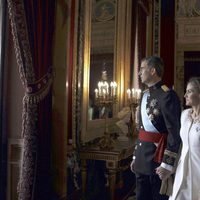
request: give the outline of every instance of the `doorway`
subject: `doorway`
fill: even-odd
[[[200,78],[200,51],[185,51],[184,54],[184,93],[186,90],[186,88],[188,80],[192,77],[196,77],[199,76]],[[185,98],[184,100],[184,106],[185,104]]]

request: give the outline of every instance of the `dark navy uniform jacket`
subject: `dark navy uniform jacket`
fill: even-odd
[[[143,92],[143,97],[145,93],[149,93],[149,98],[148,96],[145,110],[151,123],[155,127],[158,132],[162,133],[167,134],[167,144],[162,161],[164,163],[170,166],[174,166],[177,155],[181,141],[179,133],[180,129],[180,120],[181,110],[180,101],[174,90],[170,89],[166,86],[161,81],[156,84],[147,90]],[[134,155],[135,157],[135,171],[143,174],[150,175],[155,173],[155,168],[161,164],[154,162],[154,154],[156,150],[156,145],[152,142],[145,142],[138,139],[136,143]],[[140,107],[140,113],[139,128],[145,130],[141,115],[141,105]],[[155,133],[149,133],[152,134],[157,134]]]

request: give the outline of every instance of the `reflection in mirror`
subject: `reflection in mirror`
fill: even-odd
[[[131,32],[131,20],[132,0],[85,0],[83,8],[84,12],[83,35],[83,53],[78,54],[78,58],[83,62],[83,72],[78,65],[77,71],[83,76],[82,85],[82,91],[81,95],[82,99],[81,106],[81,121],[77,121],[81,128],[81,143],[83,144],[103,135],[105,130],[105,119],[101,119],[101,115],[98,109],[96,114],[94,116],[95,93],[94,89],[98,87],[98,82],[102,80],[102,71],[106,71],[107,77],[107,82],[115,81],[117,85],[116,92],[116,104],[112,105],[106,124],[109,132],[111,133],[115,132],[115,123],[117,119],[117,114],[125,105],[125,92],[129,86],[130,78]],[[78,76],[78,81],[79,79],[81,76]]]
[[[92,12],[91,27],[90,62],[90,71],[89,90],[88,119],[91,120],[98,119],[102,119],[104,115],[104,109],[100,108],[95,105],[95,89],[98,85],[98,82],[102,80],[102,73],[106,71],[107,77],[107,82],[110,83],[114,78],[113,73],[114,75],[114,60],[115,38],[115,31],[116,17],[115,10],[116,12],[115,6],[116,2],[113,0],[92,0]],[[112,107],[107,116],[110,118],[113,116]]]

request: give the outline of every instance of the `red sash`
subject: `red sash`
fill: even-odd
[[[162,161],[163,156],[165,148],[166,148],[167,138],[167,134],[165,133],[158,133],[150,132],[140,129],[139,134],[139,139],[142,141],[149,142],[158,143],[158,145],[154,155],[154,161],[158,163],[161,163]]]

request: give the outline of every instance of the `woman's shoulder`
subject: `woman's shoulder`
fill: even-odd
[[[190,113],[191,113],[192,109],[190,108],[183,110],[181,116],[182,119],[188,118]]]
[[[190,108],[186,109],[185,108],[182,112],[182,115],[184,115],[189,113],[193,110]]]

